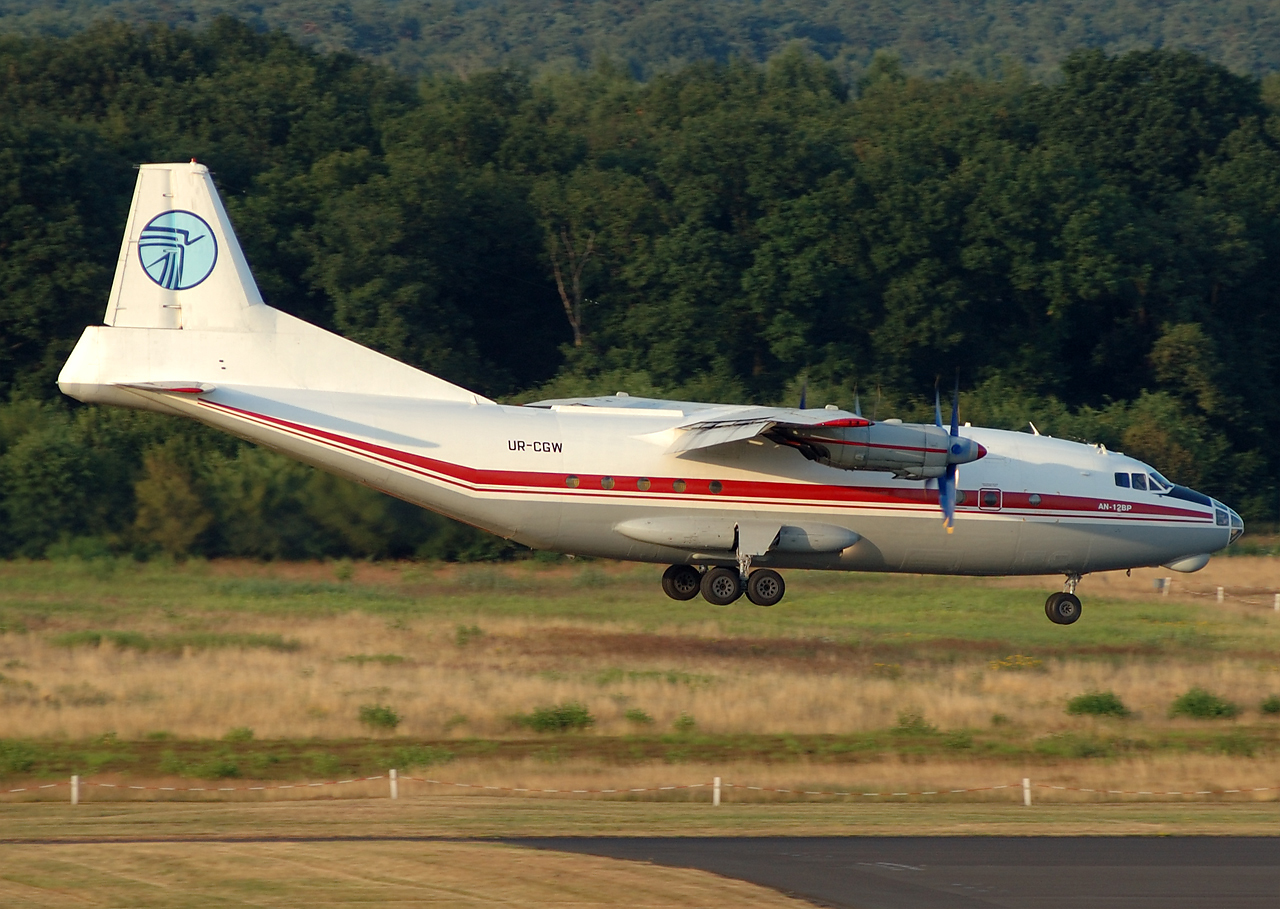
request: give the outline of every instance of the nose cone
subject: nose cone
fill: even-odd
[[[948,464],[961,464],[973,462],[983,457],[987,454],[986,448],[970,439],[952,436],[948,450]]]
[[[1211,500],[1214,509],[1216,525],[1229,529],[1228,545],[1232,544],[1243,535],[1244,528],[1243,521],[1239,514],[1216,499]]]
[[[1227,508],[1230,525],[1230,535],[1228,545],[1232,544],[1243,535],[1244,529],[1242,518],[1233,509]]]

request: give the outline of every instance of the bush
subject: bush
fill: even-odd
[[[1128,716],[1130,712],[1116,694],[1110,691],[1103,692],[1089,692],[1073,698],[1067,704],[1066,712],[1071,715],[1109,716],[1122,718]]]
[[[1192,688],[1174,701],[1169,712],[1170,717],[1183,716],[1202,719],[1233,718],[1241,712],[1238,706],[1198,686]]]
[[[639,725],[652,725],[654,721],[653,717],[643,710],[638,708],[631,708],[626,711],[624,715],[625,719],[632,723]]]
[[[578,702],[569,702],[561,705],[538,707],[530,715],[520,715],[515,718],[518,724],[529,728],[536,732],[544,733],[565,732],[584,729],[595,724],[595,718],[591,715],[586,706]]]
[[[458,647],[464,647],[473,641],[480,639],[484,633],[482,629],[475,625],[468,626],[459,624],[456,628],[455,635],[455,642]]]
[[[393,730],[400,724],[401,718],[391,707],[384,705],[362,705],[359,709],[359,719],[362,724],[374,729]]]
[[[1272,715],[1280,714],[1280,695],[1272,695],[1261,702],[1260,709],[1262,713]]]
[[[245,743],[253,741],[255,735],[253,729],[248,727],[235,727],[227,732],[222,739],[229,743]]]
[[[454,758],[454,754],[450,751],[441,747],[416,745],[397,749],[393,755],[394,766],[404,769],[421,768],[447,763]]]
[[[674,721],[673,726],[676,732],[683,734],[691,732],[696,728],[696,720],[690,714],[682,712],[678,718]]]
[[[893,734],[904,735],[931,735],[937,732],[937,728],[928,722],[922,714],[909,712],[901,712],[898,717],[898,724],[893,730]]]

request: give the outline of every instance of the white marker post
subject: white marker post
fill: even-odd
[[[1222,604],[1224,601],[1224,587],[1218,585],[1217,590],[1217,603]]]
[[[1024,807],[1031,807],[1031,787],[1029,778],[1023,778],[1022,783]]]
[[[1169,595],[1172,585],[1173,578],[1169,577],[1163,578],[1162,595],[1167,596]]]
[[[389,772],[390,798],[394,800],[398,799],[398,781],[397,770],[393,768]]]
[[[721,802],[721,778],[718,776],[713,779],[713,807],[719,807]]]
[[[80,792],[80,779],[79,775],[72,775],[70,784],[71,794],[71,805],[74,806],[78,805]]]
[[[1273,608],[1275,612],[1280,612],[1280,593],[1276,593],[1274,597],[1274,603]]]

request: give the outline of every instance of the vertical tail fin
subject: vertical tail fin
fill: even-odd
[[[250,327],[249,308],[262,305],[262,299],[206,166],[195,164],[142,164],[104,320],[109,326],[143,328],[246,330]]]

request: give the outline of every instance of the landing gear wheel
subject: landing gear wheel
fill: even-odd
[[[1047,617],[1056,624],[1067,625],[1074,623],[1080,618],[1082,609],[1081,602],[1078,597],[1070,593],[1061,592],[1050,595],[1046,601],[1045,610]]]
[[[746,593],[749,600],[759,606],[768,607],[776,604],[783,598],[785,591],[785,585],[781,576],[775,571],[768,569],[760,569],[751,573],[747,584]]]
[[[662,579],[662,589],[671,598],[678,601],[687,601],[697,596],[700,589],[701,575],[694,567],[686,565],[671,565],[664,573]]]
[[[738,571],[722,567],[709,569],[701,578],[700,589],[703,596],[710,604],[721,606],[728,605],[736,600],[742,595],[743,588]]]

